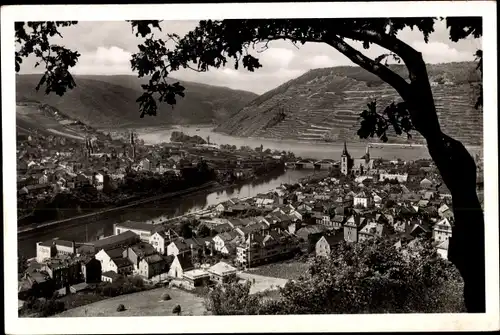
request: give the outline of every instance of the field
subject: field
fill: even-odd
[[[193,294],[177,289],[161,288],[157,289],[130,294],[104,300],[87,305],[71,309],[53,317],[79,317],[130,316],[164,316],[173,315],[172,310],[176,305],[180,305],[182,310],[181,315],[204,315],[206,310],[203,299]],[[168,292],[172,298],[170,301],[161,301],[161,296],[164,292]],[[116,312],[118,304],[123,304],[126,310],[122,312]]]
[[[279,287],[283,287],[286,283],[287,279],[257,275],[248,273],[241,273],[237,276],[244,280],[248,280],[253,283],[250,290],[250,294],[253,294],[266,291],[275,289]]]
[[[308,270],[309,266],[306,262],[292,261],[287,261],[289,262],[275,263],[266,265],[251,269],[246,272],[248,273],[256,275],[278,278],[296,280],[302,275],[306,274]]]

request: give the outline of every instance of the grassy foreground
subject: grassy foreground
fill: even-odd
[[[100,301],[68,310],[53,317],[104,317],[110,316],[114,317],[119,316],[163,316],[176,315],[171,312],[176,305],[180,305],[182,309],[181,315],[192,315],[199,316],[204,315],[206,310],[202,298],[190,293],[174,288],[159,288],[120,296]],[[168,292],[172,299],[168,301],[162,301],[161,297],[164,292]],[[117,312],[117,306],[122,303],[125,307],[125,311]]]

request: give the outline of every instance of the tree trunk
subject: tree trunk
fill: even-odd
[[[484,215],[477,196],[476,187],[476,166],[472,157],[462,143],[446,135],[441,131],[427,72],[421,53],[415,53],[409,63],[411,88],[404,100],[409,104],[409,110],[413,125],[426,139],[429,152],[452,196],[452,204],[455,220],[451,238],[449,242],[448,258],[457,268],[462,276],[464,283],[464,299],[468,313],[485,313],[485,256],[484,233]]]
[[[455,220],[452,235],[449,244],[448,258],[457,268],[461,274],[464,281],[464,298],[468,313],[485,313],[485,253],[484,230],[484,214],[477,196],[476,187],[476,167],[473,159],[463,144],[443,134],[441,141],[428,141],[429,152],[436,164],[443,178],[451,193]]]

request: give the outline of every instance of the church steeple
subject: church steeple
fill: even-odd
[[[346,141],[344,141],[344,148],[342,152],[341,161],[341,173],[345,175],[348,175],[350,172],[352,165],[352,161],[347,149]]]
[[[343,157],[344,156],[348,156],[349,155],[347,149],[346,141],[344,141],[344,148],[342,152]]]

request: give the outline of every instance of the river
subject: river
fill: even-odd
[[[37,231],[31,234],[24,234],[19,239],[19,250],[27,257],[34,257],[36,253],[36,242],[48,240],[57,237],[64,240],[73,240],[77,242],[82,242],[95,240],[102,236],[107,236],[113,233],[113,224],[128,220],[147,221],[162,216],[169,217],[178,216],[188,212],[202,209],[206,206],[218,203],[234,197],[247,197],[276,188],[283,183],[295,182],[299,179],[314,172],[305,170],[288,170],[278,175],[236,187],[229,188],[223,191],[215,192],[205,191],[177,198],[151,203],[137,207],[128,208],[110,213],[109,217],[94,223],[57,226],[50,227],[45,231]],[[254,148],[262,145],[273,150],[281,150],[291,151],[304,158],[321,159],[329,158],[339,160],[344,145],[340,143],[311,143],[288,140],[277,140],[234,137],[213,132],[211,127],[196,126],[186,127],[177,126],[170,129],[135,129],[141,139],[147,144],[158,144],[162,142],[169,142],[172,131],[179,130],[190,135],[198,135],[204,138],[210,137],[211,142],[219,144],[230,144],[238,146],[248,145]],[[370,149],[371,157],[388,159],[399,158],[406,160],[412,160],[420,158],[429,158],[426,147],[417,147],[409,148],[395,147],[375,148]],[[348,144],[348,150],[355,159],[365,154],[366,144],[360,143]],[[481,147],[469,147],[470,152],[474,154],[479,151]]]
[[[146,221],[155,219],[159,217],[174,217],[190,212],[201,210],[207,206],[219,203],[235,197],[250,197],[274,189],[284,183],[293,183],[304,177],[313,174],[313,170],[288,170],[279,172],[243,185],[227,188],[223,190],[212,192],[208,190],[176,198],[172,198],[150,203],[113,212],[97,222],[83,224],[52,226],[46,230],[38,231],[21,235],[18,241],[18,248],[24,256],[30,258],[36,256],[36,242],[49,240],[53,238],[78,242],[83,242],[96,240],[101,236],[107,236],[113,234],[113,224],[128,220],[139,221]]]
[[[157,144],[170,141],[172,131],[181,131],[191,136],[198,135],[205,139],[210,136],[210,142],[218,144],[227,144],[236,145],[238,148],[242,146],[258,147],[262,144],[264,149],[292,151],[295,155],[303,158],[320,159],[333,159],[340,160],[340,156],[343,149],[343,143],[321,143],[302,142],[291,140],[280,140],[236,137],[213,132],[213,128],[209,126],[175,126],[169,129],[156,129],[148,128],[135,130],[140,139],[144,140],[145,144]],[[430,158],[426,146],[414,146],[411,148],[403,148],[399,146],[388,146],[382,148],[371,148],[370,153],[371,157],[389,159],[399,158],[405,160],[412,160],[420,158]],[[347,143],[348,150],[352,157],[358,158],[365,154],[366,147],[366,143]],[[471,146],[467,148],[474,156],[483,147]]]

